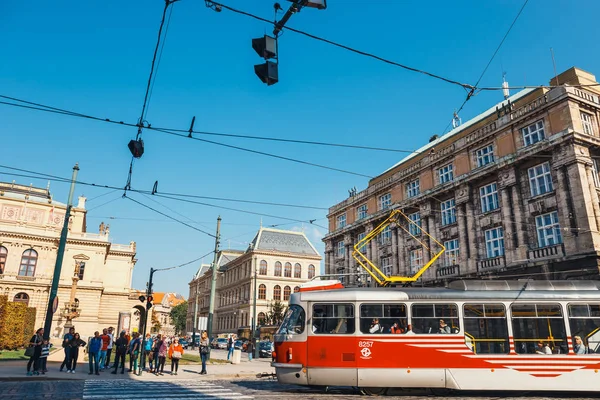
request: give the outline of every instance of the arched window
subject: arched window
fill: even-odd
[[[5,247],[1,246],[0,247],[0,274],[3,274],[4,272],[7,256],[8,251],[7,250]]]
[[[308,279],[311,279],[315,277],[315,266],[311,264],[311,265],[308,266]]]
[[[282,276],[282,266],[281,262],[277,261],[275,264],[275,268],[274,275],[277,276]]]
[[[29,301],[29,297],[26,293],[22,292],[15,294],[13,301],[19,303],[23,303],[27,305],[28,306]]]
[[[258,324],[260,325],[264,325],[266,321],[266,314],[264,312],[260,312],[258,315]]]
[[[262,275],[267,275],[267,266],[268,266],[266,261],[265,260],[261,260],[260,265],[259,274]]]
[[[38,257],[38,254],[34,249],[30,249],[23,252],[19,272],[19,276],[24,276],[33,277],[35,273],[36,266]]]
[[[292,267],[291,263],[287,262],[285,265],[284,272],[284,276],[287,277],[291,277],[292,275]]]
[[[276,300],[281,300],[281,288],[279,285],[275,285],[273,289],[273,299]]]
[[[260,284],[258,290],[258,298],[262,300],[265,300],[266,298],[266,285],[262,284]]]
[[[301,266],[299,263],[296,263],[294,267],[294,278],[301,278],[302,271],[302,267]]]
[[[296,293],[300,291],[300,287],[298,286],[297,285],[294,289],[294,293]]]
[[[285,286],[284,289],[283,296],[283,300],[288,302],[291,294],[291,290],[290,286]]]

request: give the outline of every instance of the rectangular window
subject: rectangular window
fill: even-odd
[[[423,250],[424,249],[420,248],[419,249],[415,249],[410,251],[410,270],[412,275],[416,274],[418,271],[423,265]]]
[[[568,352],[565,324],[562,313],[562,309],[560,304],[540,304],[519,303],[511,305],[513,336],[515,344],[515,352],[522,354],[564,354]]]
[[[450,164],[443,167],[438,170],[439,176],[439,180],[440,184],[442,184],[453,181],[454,178],[453,173],[453,166],[454,165]]]
[[[366,234],[367,233],[363,232],[357,235],[357,244],[362,240],[365,238]],[[365,244],[359,249],[361,253],[366,254],[368,244]]]
[[[456,214],[455,199],[450,199],[441,203],[441,222],[443,226],[455,223],[456,221]]]
[[[386,245],[391,243],[392,234],[391,230],[389,226],[387,226],[379,235],[379,241],[381,245]]]
[[[357,220],[360,220],[366,218],[368,214],[367,213],[367,204],[360,205],[362,206],[357,207]],[[391,199],[391,194],[390,196],[390,201]]]
[[[411,198],[417,196],[420,192],[419,184],[419,180],[418,179],[413,181],[406,184],[406,188],[407,198]]]
[[[420,212],[415,212],[417,213],[409,214],[409,218],[412,223],[408,223],[409,233],[414,236],[417,236],[421,234],[421,227],[422,227],[421,223]]]
[[[572,337],[573,335],[573,349],[576,354],[592,354],[600,352],[600,304],[568,304],[569,321]],[[578,335],[581,339],[581,345],[578,346],[574,337]]]
[[[544,139],[545,138],[544,123],[542,119],[533,124],[521,129],[523,137],[524,145],[527,146],[534,144]]]
[[[594,135],[594,129],[593,116],[590,114],[583,112],[581,112],[581,118],[583,130],[585,134],[590,135]]]
[[[392,273],[392,268],[391,257],[384,257],[382,258],[381,259],[381,263],[382,271],[385,275],[390,276]]]
[[[338,215],[336,218],[336,225],[337,229],[340,229],[345,227],[346,225],[346,215],[345,213],[341,215]]]
[[[495,161],[495,159],[493,149],[493,145],[488,145],[488,146],[478,149],[476,152],[477,167],[481,167],[486,165]]]
[[[390,208],[391,204],[391,196],[390,192],[379,197],[379,210],[386,210]]]
[[[465,342],[470,349],[476,354],[507,354],[509,351],[509,344],[507,324],[505,308],[503,304],[466,304],[463,306],[464,318],[464,326]]]
[[[597,158],[593,158],[593,177],[594,183],[597,188],[600,187],[600,167],[599,162]],[[1,258],[1,254],[0,256]]]
[[[459,264],[459,239],[454,239],[444,242],[444,247],[446,248],[445,255],[445,262],[446,266],[457,265]]]
[[[443,334],[460,333],[460,328],[457,307],[455,304],[413,304],[411,309],[412,316],[411,320],[414,334]]]
[[[343,304],[336,303],[332,304],[314,304],[312,312],[312,332],[316,334],[353,334],[355,330],[354,309],[353,304]]]
[[[480,188],[480,193],[481,207],[482,213],[486,213],[499,208],[499,202],[497,189],[497,185],[494,181],[494,183],[484,186]]]
[[[531,196],[533,197],[553,191],[552,176],[551,178],[550,165],[548,161],[528,169],[528,175],[530,184]]]
[[[561,235],[560,226],[558,220],[558,215],[556,211],[542,215],[536,217],[536,228],[538,236],[538,243],[539,247],[543,247],[550,246],[562,243],[562,239]]]
[[[498,227],[488,230],[486,230],[485,233],[486,253],[488,258],[492,258],[497,257],[504,255],[504,246],[503,227]]]
[[[361,332],[367,334],[382,334],[401,333],[406,332],[407,320],[407,310],[405,304],[361,304],[360,309],[360,317],[359,324]]]
[[[77,273],[79,280],[83,280],[85,271],[85,262],[80,262],[78,266],[78,273]]]
[[[344,257],[345,255],[345,246],[344,241],[341,241],[337,242],[337,256],[340,257]]]

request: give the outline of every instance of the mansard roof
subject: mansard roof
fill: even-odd
[[[260,228],[260,229],[248,247],[247,252],[254,251],[263,251],[285,253],[290,253],[299,255],[320,256],[318,252],[303,232],[284,230],[280,230],[269,228]]]

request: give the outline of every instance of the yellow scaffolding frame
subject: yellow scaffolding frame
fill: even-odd
[[[365,271],[367,271],[376,282],[382,286],[387,286],[392,283],[403,282],[414,282],[445,252],[445,247],[421,227],[409,218],[401,210],[393,210],[388,218],[384,221],[372,231],[367,234],[364,238],[354,245],[353,257]],[[429,246],[417,237],[409,232],[400,222],[399,217],[403,217],[408,223],[415,226],[426,236],[441,248],[433,257],[412,276],[388,276],[373,264],[361,251],[365,245],[375,238],[387,227],[394,223],[411,236],[429,252],[431,252]]]

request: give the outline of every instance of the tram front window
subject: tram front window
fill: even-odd
[[[354,304],[343,304],[336,303],[332,304],[314,304],[312,312],[312,330],[314,334],[351,334],[355,331],[354,308]]]
[[[600,304],[569,304],[568,309],[569,321],[575,354],[587,354],[600,353]],[[581,338],[581,345],[577,345],[575,337]],[[579,346],[583,346],[580,350]]]
[[[306,318],[304,309],[298,305],[291,305],[288,309],[284,318],[277,332],[279,334],[300,334],[304,332],[305,326],[305,322]]]
[[[513,331],[513,336],[515,343],[515,352],[523,354],[546,354],[550,353],[559,354],[567,353],[568,350],[566,336],[566,331],[562,314],[562,309],[560,304],[513,304],[511,307]]]

